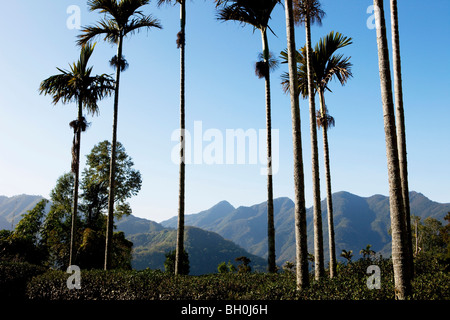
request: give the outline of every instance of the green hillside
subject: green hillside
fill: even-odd
[[[241,256],[246,256],[251,259],[252,270],[265,271],[265,260],[249,253],[231,241],[225,239],[216,233],[204,230],[194,227],[187,227],[185,230],[185,248],[189,255],[190,263],[190,275],[197,275],[217,272],[217,266],[222,262],[226,262],[230,261],[236,265],[234,259]],[[174,250],[176,245],[176,230],[172,229],[163,229],[158,231],[153,231],[146,233],[140,233],[127,236],[128,239],[134,243],[134,248],[132,264],[133,268],[139,270],[148,268],[164,270],[165,253]]]
[[[17,195],[12,197],[0,196],[0,230],[5,229],[12,230],[16,224],[20,221],[21,215],[34,208],[34,206],[44,197],[40,196],[28,195],[23,194],[21,195]]]
[[[389,233],[390,224],[389,205],[389,198],[382,195],[376,195],[369,197],[362,197],[346,192],[338,192],[333,194],[333,198],[336,250],[338,254],[343,250],[352,250],[357,258],[358,252],[368,244],[372,244],[372,249],[386,257],[390,257],[391,249],[391,237]],[[266,216],[267,212],[266,202],[248,207],[235,208],[222,202],[210,209],[194,215],[187,215],[185,220],[187,225],[197,226],[217,233],[241,246],[253,254],[263,257],[267,256]],[[288,261],[295,261],[294,204],[289,198],[276,198],[274,202],[274,207],[276,238],[276,251],[277,263],[281,265]],[[423,217],[433,217],[443,222],[445,214],[450,211],[450,203],[444,204],[434,202],[418,192],[410,192],[411,214]],[[323,233],[324,239],[325,260],[328,261],[328,230],[326,201],[322,200]],[[308,207],[307,212],[308,244],[309,252],[313,252],[313,209]],[[167,227],[175,227],[177,221],[176,217],[160,223]]]

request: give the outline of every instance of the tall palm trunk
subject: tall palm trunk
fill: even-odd
[[[330,278],[333,278],[336,274],[336,263],[335,240],[333,214],[332,192],[331,185],[331,177],[330,162],[328,141],[328,137],[327,133],[329,126],[327,122],[323,126],[323,137],[324,159],[326,180],[327,200],[328,224],[329,241],[330,269]],[[325,101],[323,89],[319,89],[319,93],[321,108],[321,116],[324,117],[326,113],[325,105]]]
[[[403,102],[402,79],[401,68],[401,61],[399,37],[398,15],[397,6],[397,0],[390,0],[391,14],[391,23],[392,39],[393,57],[394,79],[395,104],[396,106],[396,119],[397,139],[402,190],[403,201],[405,213],[407,238],[407,249],[409,252],[409,261],[411,277],[413,277],[414,272],[413,261],[412,236],[411,231],[409,195],[407,161],[406,138],[404,113]]]
[[[184,248],[184,225],[185,203],[185,124],[185,35],[186,13],[186,5],[185,0],[180,1],[180,28],[181,26],[180,35],[181,39],[180,46],[180,127],[181,131],[180,144],[180,160],[179,183],[179,200],[178,217],[177,240],[175,263],[175,273],[176,275],[180,274],[181,270]]]
[[[320,279],[324,274],[324,264],[323,241],[322,221],[321,214],[320,183],[319,170],[318,151],[315,101],[312,62],[311,32],[310,31],[310,19],[306,17],[305,21],[306,39],[307,61],[308,88],[310,115],[310,129],[312,153],[312,173],[313,187],[314,209],[314,246],[315,268],[315,276],[316,280]]]
[[[81,133],[81,122],[83,121],[82,110],[82,97],[79,97],[78,105],[78,120],[76,128],[76,135],[73,147],[75,155],[75,160],[74,165],[72,169],[74,174],[74,180],[73,203],[72,217],[71,232],[70,244],[69,255],[69,266],[73,264],[74,260],[74,253],[75,239],[76,225],[78,206],[78,199],[79,177],[79,168]]]
[[[377,40],[381,91],[383,110],[388,168],[389,189],[390,212],[392,236],[392,255],[396,296],[400,299],[404,299],[410,294],[411,286],[409,275],[408,254],[406,236],[406,224],[404,212],[400,171],[399,165],[395,119],[392,92],[392,83],[390,73],[389,57],[383,4],[383,0],[374,0],[375,13],[375,17],[378,23],[377,34]]]
[[[114,216],[114,205],[115,199],[114,199],[116,159],[117,132],[118,112],[119,91],[119,87],[121,68],[122,54],[123,38],[123,34],[120,34],[117,52],[116,80],[114,103],[113,124],[113,131],[111,149],[110,169],[109,184],[108,214],[107,222],[106,235],[106,241],[105,258],[104,269],[109,270],[111,266],[111,257],[113,232]]]
[[[266,120],[267,142],[267,164],[268,168],[267,175],[267,187],[268,199],[267,203],[268,235],[268,271],[272,273],[276,272],[275,238],[274,214],[273,199],[272,161],[272,152],[271,129],[271,98],[270,83],[269,60],[269,49],[267,35],[267,29],[261,30],[262,37],[263,53],[264,61],[266,65],[265,79],[266,111]]]
[[[300,290],[309,286],[308,264],[306,215],[304,185],[304,176],[301,135],[301,121],[299,109],[299,96],[297,90],[298,86],[295,39],[294,21],[293,12],[293,4],[292,0],[285,0],[286,27],[288,58],[291,109],[292,122],[294,166],[295,206],[295,228],[296,250],[296,279],[297,289]]]

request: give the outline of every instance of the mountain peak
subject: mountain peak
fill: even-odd
[[[229,210],[229,209],[233,210],[236,208],[227,201],[226,200],[222,200],[208,210],[217,209],[225,209]]]

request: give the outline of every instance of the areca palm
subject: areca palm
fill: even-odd
[[[60,101],[64,104],[74,102],[78,104],[78,116],[76,120],[69,122],[74,131],[74,136],[72,150],[72,161],[71,168],[74,175],[74,189],[72,211],[72,216],[71,237],[69,253],[69,265],[72,265],[74,258],[73,247],[74,249],[75,225],[78,208],[79,163],[80,153],[81,132],[85,131],[88,125],[83,115],[83,108],[89,113],[93,115],[98,113],[98,101],[111,94],[114,89],[114,81],[110,76],[105,74],[92,76],[92,67],[88,67],[88,62],[93,52],[95,45],[87,45],[82,47],[79,60],[71,65],[69,70],[64,70],[57,68],[61,73],[50,77],[40,83],[40,94],[51,95],[55,105]]]
[[[359,253],[364,256],[363,257],[363,258],[369,260],[371,256],[375,256],[376,252],[370,248],[372,247],[369,243],[366,247],[366,248],[361,249]]]
[[[120,74],[124,65],[123,58],[123,38],[142,29],[161,28],[159,21],[150,15],[144,15],[141,10],[143,6],[149,3],[149,0],[91,0],[87,3],[91,11],[98,11],[106,16],[98,22],[97,25],[84,27],[78,41],[79,45],[84,45],[97,36],[103,36],[104,41],[117,45],[117,55],[115,59],[116,73],[116,82],[114,98],[113,131],[111,149],[111,156],[109,186],[108,215],[105,256],[105,270],[109,269],[111,257],[111,252],[114,212],[114,197],[117,137],[118,106],[119,92]]]
[[[346,259],[347,259],[347,263],[350,263],[353,256],[353,251],[351,250],[347,251],[343,249],[340,256]]]
[[[180,159],[179,182],[179,192],[178,215],[177,237],[177,241],[175,259],[175,274],[180,274],[184,249],[184,225],[185,203],[185,161],[184,157],[185,153],[185,136],[184,138],[185,130],[185,37],[186,15],[186,0],[158,0],[158,7],[165,3],[170,3],[175,2],[180,4],[180,30],[177,36],[177,47],[180,48]]]
[[[331,91],[328,86],[332,79],[337,78],[343,86],[352,75],[351,70],[352,65],[349,61],[351,57],[345,57],[341,54],[336,54],[337,50],[352,44],[352,39],[344,36],[337,32],[332,31],[325,37],[316,44],[312,57],[314,92],[318,92],[320,100],[320,109],[316,114],[316,121],[319,128],[323,128],[323,136],[324,158],[326,181],[329,240],[330,264],[330,277],[334,277],[336,270],[336,260],[334,234],[331,182],[330,162],[328,142],[328,129],[336,124],[333,117],[328,112],[325,102],[325,90]],[[298,89],[304,98],[308,96],[308,83],[306,53],[306,48],[304,47],[297,52],[298,72]],[[285,80],[282,83],[285,91],[289,90],[289,84],[288,77],[290,76],[285,74],[281,77]],[[282,51],[281,55],[284,60],[287,60],[287,53]]]
[[[268,172],[267,175],[267,187],[268,199],[267,203],[268,211],[268,268],[269,272],[276,272],[275,245],[275,232],[273,210],[273,193],[272,170],[271,122],[270,72],[271,62],[271,58],[267,34],[267,30],[271,30],[269,26],[269,21],[273,10],[276,5],[280,3],[280,0],[217,0],[217,5],[221,6],[218,17],[219,20],[228,21],[232,20],[237,21],[243,24],[248,24],[261,31],[262,41],[262,52],[261,59],[256,65],[256,74],[261,78],[265,78],[266,112],[267,146]]]
[[[409,253],[407,247],[407,237],[405,215],[402,191],[397,141],[393,98],[392,91],[392,83],[390,71],[389,55],[386,32],[386,26],[384,13],[383,0],[374,0],[375,13],[375,17],[377,24],[377,43],[381,93],[384,121],[384,126],[388,167],[389,193],[390,210],[392,237],[392,255],[396,296],[400,299],[404,299],[411,293],[411,288],[409,264]]]
[[[314,229],[315,273],[316,279],[320,279],[324,274],[323,234],[322,229],[321,207],[319,169],[318,154],[316,119],[316,112],[314,95],[310,94],[309,97],[310,126],[312,157],[312,169],[314,212]],[[308,92],[314,92],[313,72],[311,60],[312,60],[311,33],[311,24],[316,23],[320,24],[325,14],[320,5],[319,0],[294,0],[295,8],[294,16],[297,23],[305,25],[306,41],[306,56],[307,66],[308,88]]]
[[[403,104],[403,97],[402,80],[401,63],[398,16],[397,0],[390,0],[391,18],[392,45],[393,53],[394,85],[396,114],[396,122],[399,159],[403,201],[404,205],[406,223],[407,243],[407,249],[409,252],[409,268],[412,278],[414,274],[413,257],[410,209],[409,197],[407,158],[406,141],[405,118]]]
[[[308,264],[306,215],[304,187],[304,176],[301,133],[301,121],[299,109],[299,97],[296,89],[290,90],[293,143],[293,151],[295,198],[294,197],[295,208],[294,212],[295,226],[296,252],[296,285],[299,290],[308,286],[309,282]],[[287,37],[287,58],[289,66],[289,84],[292,89],[298,87],[295,38],[294,17],[293,0],[285,0],[286,31]]]

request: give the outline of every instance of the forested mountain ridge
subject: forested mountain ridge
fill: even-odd
[[[239,256],[245,255],[253,261],[252,266],[257,270],[265,271],[267,252],[267,207],[266,202],[247,207],[243,206],[236,208],[226,201],[222,201],[209,209],[196,214],[186,215],[185,219],[186,227],[186,249],[189,254],[191,263],[191,274],[215,273],[220,262],[233,262]],[[372,244],[372,249],[386,257],[390,257],[391,247],[389,204],[389,198],[382,195],[374,195],[370,197],[362,197],[346,192],[338,192],[333,195],[336,250],[338,256],[343,249],[352,250],[357,257],[358,252],[368,244]],[[133,242],[133,255],[132,266],[137,269],[156,268],[164,269],[165,254],[175,248],[177,217],[159,223],[132,215],[116,221],[117,231],[123,231],[128,239]],[[287,261],[295,261],[294,204],[288,197],[274,198],[274,206],[276,237],[276,256],[278,265],[282,265]],[[11,197],[0,196],[0,229],[9,229],[21,219],[21,215],[35,206],[44,197],[38,196],[19,195]],[[410,192],[411,215],[423,218],[431,217],[443,222],[445,214],[450,211],[450,203],[437,203],[417,192]],[[325,200],[323,200],[322,209],[325,258],[328,259],[328,230]],[[313,252],[313,217],[312,208],[307,209],[308,243],[309,251]]]
[[[38,195],[29,195],[24,194],[20,195],[16,195],[11,197],[0,196],[0,229],[6,229],[10,230],[21,220],[21,215],[34,208],[37,203],[45,197]]]
[[[357,253],[368,244],[372,244],[372,249],[386,257],[390,256],[391,251],[389,197],[381,195],[375,195],[368,197],[361,197],[348,192],[342,191],[333,194],[334,217],[336,244],[336,250],[338,254],[344,249]],[[266,218],[267,206],[265,202],[253,206],[236,208],[225,202],[221,202],[215,206],[198,214],[186,215],[185,220],[186,225],[197,226],[217,233],[241,246],[253,254],[265,257],[267,256],[267,245]],[[288,197],[274,199],[274,206],[276,237],[276,246],[277,264],[282,264],[286,261],[293,261],[295,257],[294,212],[294,203]],[[445,214],[450,211],[450,203],[443,204],[432,201],[419,192],[410,191],[411,215],[423,218],[431,217],[443,222]],[[308,243],[309,251],[313,252],[313,213],[312,208],[307,208]],[[325,250],[328,251],[328,228],[326,206],[326,200],[322,200],[322,209],[324,244]],[[176,227],[176,217],[160,222],[164,227]],[[217,211],[223,211],[220,216]],[[325,258],[329,257],[326,251]],[[228,209],[228,214],[224,209]]]

